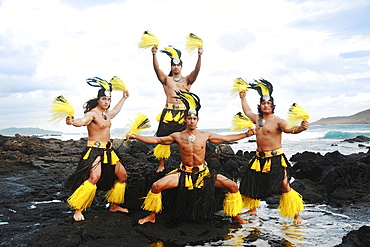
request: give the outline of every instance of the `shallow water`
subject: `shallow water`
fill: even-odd
[[[305,209],[301,214],[303,221],[303,225],[293,225],[291,219],[286,219],[279,217],[277,210],[273,208],[269,208],[266,203],[262,201],[258,211],[258,216],[252,215],[241,215],[251,223],[242,225],[240,228],[230,229],[229,233],[224,240],[206,243],[202,245],[186,245],[189,246],[243,246],[254,245],[263,247],[271,246],[268,242],[283,238],[287,240],[286,246],[319,246],[323,247],[339,245],[342,241],[342,237],[352,230],[356,230],[364,225],[370,225],[370,220],[368,217],[361,220],[356,220],[342,214],[335,213],[335,210],[326,205],[316,205],[306,204]]]

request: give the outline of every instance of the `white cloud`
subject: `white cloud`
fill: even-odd
[[[0,129],[10,127],[41,127],[47,129],[72,130],[62,123],[57,127],[47,122],[49,105],[54,97],[63,94],[76,107],[76,116],[82,116],[82,103],[96,96],[97,89],[87,86],[85,80],[89,77],[98,76],[108,80],[116,74],[127,84],[130,95],[121,112],[113,122],[113,127],[120,127],[135,117],[138,112],[142,112],[150,118],[155,129],[156,123],[155,118],[164,105],[165,99],[162,87],[155,75],[152,65],[150,50],[140,50],[137,45],[144,30],[149,30],[159,38],[161,48],[171,44],[183,51],[183,75],[189,74],[195,65],[196,57],[185,52],[185,37],[190,31],[200,36],[205,44],[201,72],[191,90],[200,96],[202,105],[200,127],[205,128],[229,127],[232,115],[241,110],[239,99],[229,96],[233,79],[240,77],[250,80],[262,77],[272,82],[274,86],[274,95],[277,105],[276,114],[284,118],[291,103],[298,102],[311,113],[313,121],[325,117],[341,115],[350,115],[368,108],[370,100],[366,94],[369,90],[369,56],[346,58],[340,54],[357,51],[370,51],[370,40],[366,19],[361,10],[369,7],[368,1],[349,2],[344,0],[330,1],[251,1],[235,0],[197,1],[193,0],[173,2],[168,0],[154,1],[108,1],[102,2],[84,1],[78,4],[71,1],[47,0],[30,1],[22,0],[3,0],[0,6],[0,114],[7,117],[0,118]],[[159,63],[165,74],[170,68],[170,62],[166,54],[158,54]],[[352,19],[346,19],[346,28],[337,25],[337,20],[350,15],[357,16],[356,28],[351,28]],[[250,91],[251,107],[257,104],[258,94]],[[120,92],[114,92],[112,102],[118,102]]]

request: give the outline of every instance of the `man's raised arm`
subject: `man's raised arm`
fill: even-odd
[[[203,48],[199,47],[198,50],[198,59],[194,70],[189,74],[187,78],[188,82],[188,84],[191,84],[196,80],[200,70],[201,66],[201,57],[203,52]]]
[[[247,104],[246,96],[246,92],[240,92],[239,95],[241,99],[241,103],[244,114],[249,118],[250,118],[253,123],[256,123],[257,114],[253,113],[253,112],[250,107],[248,103]]]
[[[110,111],[111,113],[111,118],[114,118],[120,111],[123,105],[123,104],[128,97],[129,97],[129,93],[128,91],[124,91],[123,94],[122,98],[120,100],[114,108]]]
[[[151,50],[152,51],[153,59],[153,66],[158,79],[161,83],[165,83],[167,75],[159,68],[159,64],[156,55],[158,51],[158,47],[154,46],[153,46]]]

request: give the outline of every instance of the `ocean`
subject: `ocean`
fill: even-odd
[[[206,243],[199,245],[186,245],[190,246],[245,246],[254,245],[263,247],[270,246],[269,241],[279,238],[284,238],[290,242],[285,246],[334,246],[342,243],[342,237],[352,230],[356,230],[364,225],[370,225],[370,216],[351,218],[346,215],[336,213],[336,209],[326,205],[314,205],[306,204],[305,209],[301,215],[303,219],[303,224],[296,226],[291,224],[291,220],[284,219],[278,216],[277,210],[273,208],[269,208],[265,202],[261,202],[261,206],[258,210],[258,216],[241,215],[251,223],[231,229],[229,233],[224,240]],[[284,150],[288,158],[299,152],[309,151],[322,154],[337,151],[345,155],[362,152],[366,153],[368,149],[356,143],[343,142],[343,140],[362,135],[370,138],[370,124],[364,125],[342,125],[320,126],[311,126],[308,130],[298,134],[284,134],[283,139],[283,144]],[[254,139],[254,137],[242,139],[231,146],[235,152],[239,150],[248,151],[254,151],[256,148],[256,143],[248,141]],[[237,132],[231,132],[227,129],[214,129],[206,130],[218,134],[222,134],[239,133]],[[81,135],[65,135],[57,137],[63,140],[72,139],[76,140],[85,136]],[[154,131],[143,131],[142,135],[153,135]],[[123,134],[111,137],[113,138],[122,138]],[[360,143],[366,146],[370,146],[370,143]]]

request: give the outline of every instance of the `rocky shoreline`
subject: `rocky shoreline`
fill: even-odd
[[[238,227],[222,214],[217,214],[212,222],[199,222],[179,220],[168,210],[160,214],[155,224],[137,225],[137,220],[148,214],[140,209],[143,197],[152,183],[164,175],[164,173],[156,174],[157,161],[151,156],[151,151],[154,146],[135,141],[113,140],[114,147],[122,157],[129,176],[124,206],[130,210],[128,214],[109,212],[104,201],[104,192],[98,192],[93,205],[85,213],[86,220],[82,222],[74,222],[72,218],[73,212],[69,210],[65,201],[72,192],[65,190],[63,185],[67,178],[74,170],[86,143],[86,139],[62,141],[58,139],[46,139],[22,136],[7,137],[0,135],[0,183],[2,189],[0,193],[0,218],[1,238],[0,245],[5,246],[148,246],[160,246],[155,244],[161,242],[168,246],[184,246],[187,242],[193,245],[221,239],[233,228]],[[291,186],[302,194],[306,203],[331,205],[339,212],[352,217],[369,217],[370,211],[368,205],[370,201],[370,152],[346,155],[335,152],[323,154],[309,152],[297,153],[291,157],[295,179]],[[229,144],[208,144],[206,160],[210,167],[236,181],[254,152],[239,151],[234,153]],[[370,246],[370,226],[364,226],[357,230],[350,232],[339,246]],[[172,145],[172,155],[166,162],[166,172],[178,167],[180,159],[176,145]],[[278,240],[274,239],[270,246],[286,246],[286,240],[282,239]],[[268,204],[277,204],[277,196],[266,200]],[[224,194],[221,190],[217,192],[221,201]]]

